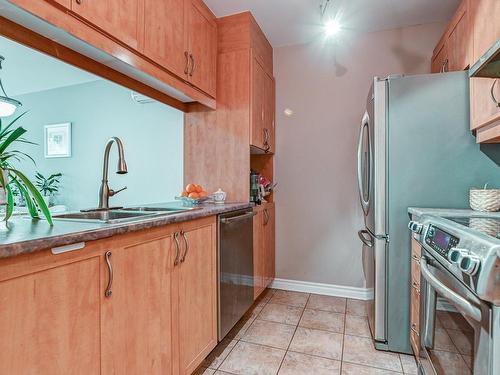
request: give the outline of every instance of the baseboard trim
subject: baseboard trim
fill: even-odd
[[[333,296],[364,300],[368,300],[373,298],[373,289],[365,288],[353,287],[338,285],[301,281],[285,279],[275,278],[271,285],[272,288],[285,290],[302,292],[319,294]]]

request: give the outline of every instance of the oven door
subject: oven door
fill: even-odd
[[[426,375],[492,375],[492,369],[490,327],[491,310],[487,304],[481,301],[442,265],[427,253],[420,260],[421,280],[420,333],[420,364],[421,372]]]

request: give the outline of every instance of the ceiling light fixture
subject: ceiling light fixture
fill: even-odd
[[[6,117],[11,116],[15,112],[18,107],[22,106],[21,102],[8,96],[3,86],[2,82],[0,77],[0,91],[1,89],[0,97],[0,117]],[[0,55],[0,71],[2,68],[2,62],[6,59]]]
[[[327,11],[329,6],[334,0],[326,0],[320,4],[320,8],[321,22],[322,23],[324,32],[326,37],[331,37],[338,33],[341,29],[340,23],[338,22],[337,17],[328,16]]]

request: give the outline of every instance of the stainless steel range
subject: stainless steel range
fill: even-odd
[[[422,255],[420,261],[420,332],[419,369],[422,374],[456,375],[463,374],[486,375],[500,375],[500,218],[473,217],[445,218],[429,215],[423,215],[416,221],[410,222],[409,226],[422,246]]]

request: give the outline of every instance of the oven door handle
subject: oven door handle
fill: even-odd
[[[474,306],[467,300],[458,294],[453,291],[443,284],[432,274],[428,268],[428,264],[426,259],[423,256],[420,260],[420,266],[421,274],[430,285],[438,292],[444,297],[448,299],[460,310],[464,313],[473,318],[476,322],[481,322],[482,314],[480,309]]]

